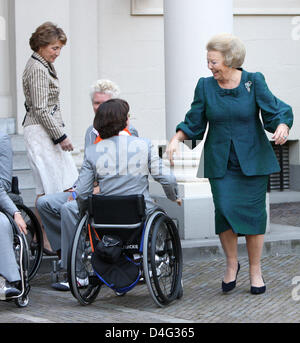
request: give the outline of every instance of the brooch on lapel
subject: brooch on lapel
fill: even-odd
[[[250,88],[252,84],[252,83],[253,82],[249,81],[245,83],[245,86],[248,92],[250,93]]]

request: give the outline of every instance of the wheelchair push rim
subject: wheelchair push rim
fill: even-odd
[[[18,204],[17,207],[21,213],[24,220],[27,225],[27,236],[26,234],[27,247],[29,258],[29,262],[28,275],[29,281],[33,279],[37,272],[40,266],[42,260],[43,254],[43,240],[42,231],[39,223],[36,217],[32,211],[27,207],[21,204]]]
[[[101,289],[101,282],[94,274],[91,262],[92,249],[90,244],[88,228],[88,215],[85,215],[80,221],[74,237],[73,243],[70,249],[68,260],[68,265],[67,272],[70,289],[73,296],[78,300],[81,305],[89,305],[95,300]],[[89,283],[85,286],[79,286],[78,279],[84,280]]]
[[[156,304],[160,307],[164,307],[165,306],[177,298],[180,298],[180,293],[182,290],[182,284],[181,280],[182,276],[182,253],[179,235],[176,227],[173,221],[162,212],[157,212],[150,217],[146,225],[143,247],[143,263],[145,279],[151,296]]]

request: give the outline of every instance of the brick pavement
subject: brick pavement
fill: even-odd
[[[300,227],[300,202],[292,202],[290,203],[286,203],[270,204],[270,219],[271,223],[278,224],[295,226]]]
[[[206,323],[300,323],[300,315],[300,292],[292,282],[293,277],[300,276],[300,255],[279,255],[277,256],[267,256],[262,259],[263,273],[267,287],[267,292],[262,295],[251,295],[249,291],[248,264],[246,257],[240,257],[241,269],[238,278],[236,289],[228,294],[221,293],[221,281],[224,270],[224,261],[221,257],[208,260],[189,261],[184,264],[184,295],[182,299],[164,308],[158,308],[152,300],[145,284],[139,284],[130,292],[123,297],[116,297],[110,289],[104,288],[94,303],[86,307],[80,306],[70,292],[59,292],[50,288],[50,274],[37,275],[32,282],[32,288],[28,307],[20,309],[10,302],[0,302],[0,323],[145,323]],[[293,301],[292,290],[296,297]]]

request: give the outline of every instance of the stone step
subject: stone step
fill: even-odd
[[[19,183],[19,188],[20,190],[29,189],[35,188],[35,184],[32,172],[30,169],[16,169],[18,170],[13,170],[13,176],[14,176],[18,177]]]
[[[24,139],[23,135],[16,134],[14,135],[10,135],[12,146],[13,152],[22,151],[26,152],[26,148],[25,146]]]
[[[15,134],[16,130],[16,119],[14,118],[0,118],[0,127],[2,132],[10,135]]]
[[[31,188],[27,189],[20,189],[21,194],[20,194],[23,200],[24,204],[28,207],[33,207],[35,206],[35,202],[36,196],[35,188]]]
[[[13,170],[31,169],[30,166],[26,151],[14,151],[13,154]]]
[[[26,147],[25,146],[24,139],[23,135],[14,134],[10,135],[13,151],[13,176],[17,176],[19,181],[19,189],[25,205],[30,207],[34,206],[36,196],[35,189],[35,184],[32,172],[27,155]]]

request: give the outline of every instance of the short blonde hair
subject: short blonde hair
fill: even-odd
[[[100,79],[101,80],[97,80],[91,87],[91,91],[90,94],[92,101],[95,93],[99,93],[110,94],[112,98],[116,98],[119,96],[120,92],[120,90],[118,86],[110,80]]]
[[[224,64],[229,67],[237,68],[241,67],[244,61],[246,53],[245,47],[241,40],[237,37],[231,34],[224,33],[213,36],[207,44],[207,51],[219,51],[223,56],[225,60]]]
[[[57,41],[59,41],[64,45],[66,45],[67,41],[67,39],[66,35],[63,30],[56,25],[51,22],[45,22],[44,24],[40,25],[32,35],[29,41],[30,46],[31,48],[34,52],[38,52],[41,47],[45,47]]]

